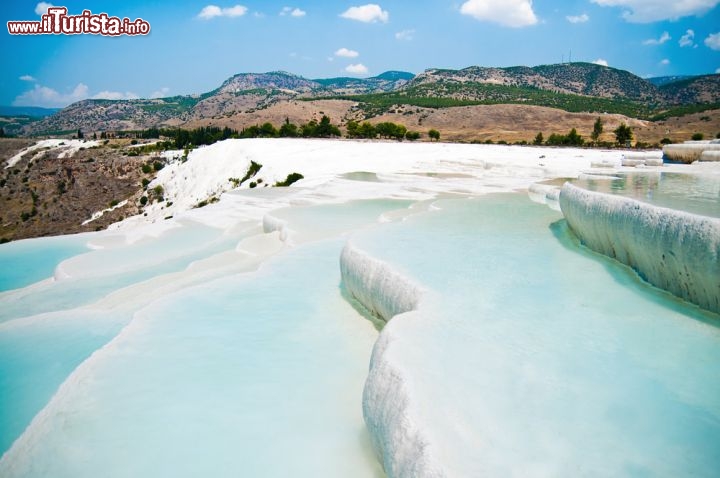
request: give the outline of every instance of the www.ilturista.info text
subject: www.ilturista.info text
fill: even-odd
[[[85,10],[79,15],[67,15],[67,7],[49,7],[46,14],[42,15],[40,21],[7,21],[9,34],[26,35],[53,34],[89,34],[113,36],[128,35],[147,35],[150,31],[150,24],[141,18],[131,21],[127,18],[110,17],[106,13],[94,14],[89,10]]]

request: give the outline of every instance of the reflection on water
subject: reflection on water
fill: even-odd
[[[720,175],[715,174],[707,175],[655,172],[638,173],[618,173],[619,179],[614,180],[585,178],[571,181],[578,186],[593,191],[620,195],[659,206],[682,210],[696,214],[714,217],[720,217]]]

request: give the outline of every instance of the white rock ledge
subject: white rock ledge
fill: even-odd
[[[560,192],[560,203],[561,209],[570,227],[586,246],[593,250],[614,258],[631,267],[650,283],[703,308],[720,313],[720,219],[660,207],[619,196],[589,191],[566,183]]]
[[[398,338],[394,332],[393,321],[383,329],[373,349],[368,374],[363,393],[363,416],[376,452],[386,472],[389,477],[416,477],[439,478],[445,476],[436,462],[429,442],[423,435],[421,428],[414,418],[416,414],[408,373],[397,366],[396,362],[391,359],[388,345]],[[346,290],[366,308],[387,322],[402,313],[408,321],[420,303],[423,292],[422,288],[384,262],[374,258],[348,243],[343,250],[340,259],[341,277]]]

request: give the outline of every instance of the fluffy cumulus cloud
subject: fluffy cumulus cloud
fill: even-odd
[[[35,9],[35,13],[38,15],[43,15],[47,13],[47,9],[54,6],[53,4],[45,2],[40,2],[36,5]]]
[[[659,64],[662,66],[666,66],[670,64],[670,60],[668,59],[662,59]]]
[[[360,55],[357,51],[356,51],[348,49],[343,47],[339,49],[334,53],[336,57],[354,58]]]
[[[22,81],[33,82],[37,81],[35,78],[30,75],[23,75],[18,78]]]
[[[579,15],[573,16],[566,16],[567,21],[574,24],[583,23],[587,22],[591,18],[586,14],[584,13]]]
[[[694,32],[692,29],[688,29],[685,35],[684,35],[680,38],[679,43],[680,47],[690,47],[694,46]]]
[[[341,17],[367,23],[374,23],[378,22],[387,23],[389,20],[389,15],[388,11],[384,10],[377,4],[368,4],[360,6],[355,6],[351,7],[341,14]]]
[[[294,17],[302,17],[306,15],[306,11],[304,11],[299,8],[287,7],[285,7],[281,10],[280,15],[282,16],[286,16],[288,15]]]
[[[93,99],[123,100],[128,99],[138,99],[139,97],[138,95],[132,92],[124,92],[126,93],[105,90],[98,93],[92,96]]]
[[[80,83],[70,92],[63,94],[54,89],[39,84],[35,84],[33,89],[27,91],[20,95],[13,102],[13,106],[29,106],[52,107],[64,107],[74,102],[89,98],[89,90],[86,84]]]
[[[150,94],[149,98],[164,98],[169,96],[170,88],[166,87],[161,87],[160,89],[155,91]]]
[[[409,41],[413,40],[415,31],[414,29],[408,29],[395,33],[395,38],[398,40]]]
[[[460,12],[465,15],[468,15],[480,21],[487,21],[497,23],[505,26],[518,28],[536,24],[538,20],[532,8],[532,0],[467,0],[461,5]]]
[[[704,14],[716,6],[720,0],[687,0],[679,1],[657,0],[590,0],[600,6],[617,7],[621,7],[623,10],[622,16],[626,21],[636,23],[647,23],[665,20],[675,20],[682,17]]]
[[[124,100],[122,99],[136,99],[140,96],[132,92],[117,92],[107,90],[91,95],[88,86],[82,83],[78,83],[72,91],[65,93],[61,93],[54,89],[46,86],[35,83],[34,87],[15,98],[12,105],[19,106],[35,106],[55,108],[56,107],[64,107],[75,102],[90,98],[97,99]]]
[[[712,34],[711,34],[704,40],[704,44],[708,47],[714,50],[720,50],[720,32]]]
[[[240,5],[224,8],[214,5],[206,5],[198,15],[198,18],[209,20],[218,17],[237,17],[245,15],[247,12],[247,7]]]
[[[368,72],[368,68],[364,65],[360,63],[356,64],[352,64],[348,65],[345,69],[346,72],[353,74],[367,74]]]
[[[665,43],[671,39],[671,37],[667,31],[666,31],[662,33],[662,35],[657,39],[650,39],[643,41],[644,46],[645,45],[660,45]]]
[[[607,67],[609,66],[607,60],[600,58],[597,59],[592,62],[592,63],[603,66]]]

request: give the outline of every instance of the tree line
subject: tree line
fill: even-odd
[[[545,140],[541,131],[539,132],[533,141],[533,145],[566,146],[581,146],[585,144],[585,140],[582,136],[578,134],[576,129],[572,128],[569,133],[565,135],[554,133]],[[616,138],[616,142],[623,146],[633,139],[632,129],[624,123],[621,123],[613,132]],[[604,124],[599,116],[595,122],[590,136],[593,144],[597,144],[600,136],[604,130]]]
[[[160,147],[167,148],[185,149],[193,146],[208,145],[223,140],[233,138],[265,138],[288,137],[321,138],[338,137],[342,136],[339,127],[333,124],[327,115],[323,115],[319,121],[314,119],[298,126],[286,119],[284,123],[278,128],[269,122],[244,128],[240,131],[226,127],[222,128],[213,126],[201,127],[189,130],[173,128],[160,128],[154,127],[138,132],[137,137],[145,139],[155,139],[168,138]],[[384,122],[373,125],[368,122],[359,123],[355,121],[348,121],[347,126],[347,138],[384,138],[401,140],[406,139],[412,141],[419,139],[421,134],[415,131],[410,131],[403,125],[390,122]],[[440,133],[434,129],[430,129],[427,134],[430,139],[436,141],[440,139]]]

